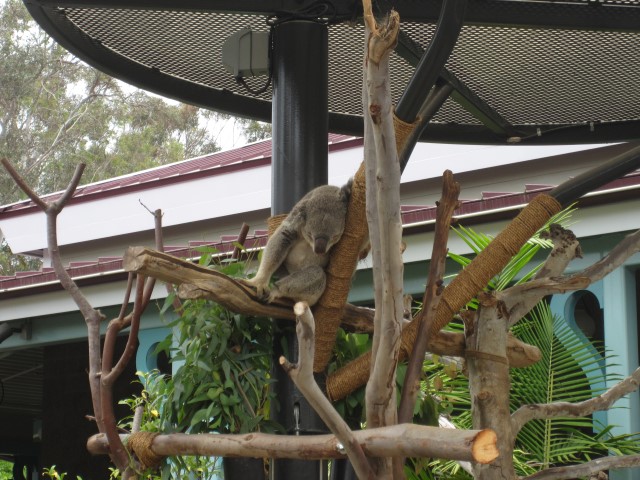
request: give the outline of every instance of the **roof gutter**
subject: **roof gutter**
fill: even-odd
[[[458,220],[471,219],[505,213],[522,209],[528,204],[526,203],[521,203],[499,208],[457,215],[453,217]],[[618,187],[610,189],[590,192],[584,195],[577,200],[577,203],[581,199],[590,198],[594,198],[616,194],[640,189],[640,185],[627,185],[629,186]],[[437,219],[432,219],[428,220],[422,221],[403,225],[403,229],[410,229],[433,225],[434,225]],[[551,188],[543,190],[540,190],[540,192],[551,190]]]

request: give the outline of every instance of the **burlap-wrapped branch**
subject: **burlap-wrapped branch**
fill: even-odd
[[[435,335],[480,291],[488,284],[492,277],[496,275],[531,237],[547,222],[550,217],[561,210],[561,206],[557,200],[547,194],[541,194],[533,199],[531,203],[445,288],[438,307],[434,323],[429,334]],[[329,398],[336,400],[343,398],[364,384],[368,376],[371,358],[370,351],[328,377],[326,387]],[[402,343],[399,360],[403,361],[408,357],[413,347],[419,327],[418,322],[411,322],[402,332]]]
[[[358,258],[366,240],[368,232],[366,215],[364,163],[355,174],[351,198],[348,207],[344,233],[340,241],[332,248],[329,265],[327,269],[327,286],[323,295],[314,309],[314,317],[316,321],[316,346],[314,366],[314,372],[323,372],[331,358],[343,310],[346,303],[351,284],[353,274],[357,265]],[[398,152],[402,151],[407,140],[417,123],[410,124],[402,121],[394,116],[394,124],[396,132],[396,145]],[[366,373],[367,377],[369,371],[367,367]]]
[[[344,234],[337,245],[332,248],[330,260],[327,270],[327,286],[323,295],[314,309],[314,317],[316,321],[316,346],[314,366],[314,372],[323,372],[331,357],[342,315],[342,311],[346,303],[352,280],[359,256],[368,235],[366,215],[364,163],[355,174],[350,202],[348,207]],[[398,152],[402,151],[408,139],[418,122],[411,124],[403,121],[394,116],[394,125],[396,133],[396,145]],[[366,373],[367,377],[369,371],[367,367]]]
[[[129,450],[138,460],[142,469],[157,469],[165,457],[157,454],[153,451],[151,446],[155,437],[160,434],[157,432],[148,432],[142,431],[130,434],[127,442],[127,446]]]
[[[326,271],[327,280],[325,290],[318,302],[312,309],[316,324],[314,372],[320,372],[324,370],[331,357],[338,330],[347,300],[353,274],[361,251],[367,235],[367,226],[365,206],[365,184],[364,165],[362,164],[353,178],[352,190],[348,205],[344,231],[340,240],[330,251],[330,258]],[[270,218],[268,222],[269,234],[273,233],[287,215],[278,215]]]
[[[490,280],[504,268],[511,259],[534,234],[554,215],[560,211],[562,207],[556,199],[546,194],[541,194],[534,198],[509,225],[492,240],[463,271],[458,274],[446,288],[437,311],[434,323],[429,334],[434,335],[450,322],[453,316],[469,302],[475,295],[486,287]],[[407,335],[415,335],[416,328],[407,328]]]
[[[314,364],[314,372],[323,372],[331,358],[338,330],[351,285],[353,274],[356,268],[360,253],[366,241],[368,230],[366,216],[365,186],[364,164],[362,164],[354,176],[351,195],[347,211],[344,232],[340,240],[330,251],[330,259],[326,271],[327,281],[324,293],[312,310],[316,323],[316,344]],[[415,125],[404,122],[394,117],[394,123],[396,130],[396,145],[399,152],[403,148]],[[270,219],[269,230],[273,231],[285,217],[281,216]]]
[[[314,367],[314,372],[322,372],[331,358],[343,310],[346,303],[353,275],[356,268],[359,256],[367,237],[367,224],[365,206],[365,184],[364,165],[361,165],[354,177],[345,223],[345,229],[339,242],[332,248],[329,263],[326,270],[327,280],[325,291],[313,309],[316,326],[316,333]]]

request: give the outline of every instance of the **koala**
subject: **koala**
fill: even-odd
[[[318,187],[310,191],[298,202],[269,239],[264,251],[257,273],[253,278],[242,281],[247,285],[255,287],[259,297],[266,299],[269,303],[278,298],[288,298],[296,301],[305,301],[310,305],[315,304],[324,291],[326,283],[325,268],[329,260],[328,252],[341,238],[344,228],[348,201],[351,193],[351,180],[341,188],[328,185]],[[270,289],[269,284],[272,274],[284,270],[285,274]]]

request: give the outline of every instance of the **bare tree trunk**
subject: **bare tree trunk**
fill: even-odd
[[[401,254],[402,224],[400,214],[400,166],[398,162],[393,121],[389,79],[389,55],[396,44],[399,27],[399,17],[396,12],[391,12],[385,25],[379,26],[373,17],[370,1],[364,1],[366,51],[363,90],[363,101],[365,124],[366,207],[373,265],[375,305],[374,329],[371,372],[366,391],[367,425],[373,428],[397,424],[396,389],[396,373],[404,308],[403,299],[403,264]],[[396,467],[394,475],[393,462],[391,458],[380,458],[373,462],[373,468],[379,478],[383,479],[402,476],[401,465]]]
[[[482,425],[495,431],[497,435],[498,458],[488,465],[474,464],[473,468],[474,476],[477,480],[507,480],[517,478],[513,466],[513,435],[511,429],[509,401],[510,385],[509,366],[506,354],[507,324],[508,320],[503,304],[499,303],[493,294],[480,294],[480,309],[474,314],[469,314],[465,321],[467,335],[467,348],[466,353],[472,408],[473,426]]]

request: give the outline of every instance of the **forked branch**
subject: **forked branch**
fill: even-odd
[[[7,159],[2,159],[2,164],[17,184],[29,197],[32,201],[42,209],[46,216],[47,232],[47,246],[55,273],[64,289],[68,292],[78,307],[86,323],[88,331],[89,363],[89,381],[95,418],[99,431],[105,431],[101,398],[100,374],[101,370],[100,335],[100,323],[105,317],[97,310],[93,308],[64,267],[62,263],[57,236],[57,218],[59,214],[71,198],[81,178],[85,166],[81,163],[76,169],[72,179],[62,196],[52,202],[47,202],[40,198],[26,183]],[[128,462],[126,455],[112,456],[112,460],[118,467],[124,469]],[[119,450],[122,444],[117,445],[117,438],[114,447]]]
[[[93,308],[78,286],[69,274],[62,263],[57,234],[57,217],[73,196],[80,181],[85,165],[79,164],[68,186],[61,196],[52,202],[46,202],[35,193],[7,160],[2,158],[2,164],[17,184],[37,206],[41,208],[46,215],[47,233],[47,245],[53,268],[63,288],[69,293],[85,320],[88,332],[89,360],[89,381],[95,418],[99,431],[105,433],[109,439],[111,447],[109,454],[114,464],[125,473],[125,479],[132,475],[129,465],[129,456],[117,432],[117,424],[113,408],[112,388],[114,383],[123,371],[135,352],[140,316],[149,301],[155,280],[151,279],[143,290],[144,277],[140,276],[134,311],[126,316],[125,312],[132,286],[132,277],[130,276],[122,307],[118,318],[110,322],[105,340],[104,356],[101,355],[101,342],[100,324],[105,318],[99,310]],[[119,331],[132,326],[124,353],[113,368],[116,339]]]
[[[214,270],[205,268],[188,261],[145,247],[129,247],[123,258],[123,267],[126,271],[144,274],[168,283],[178,285],[178,296],[183,299],[194,298],[207,298],[215,301],[235,312],[251,315],[295,320],[291,303],[277,301],[267,305],[255,296],[255,291],[232,278]],[[343,326],[346,330],[358,332],[372,332],[373,310],[346,304],[342,320]]]
[[[374,479],[375,475],[368,460],[350,428],[334,408],[317,384],[313,375],[313,368],[315,345],[315,330],[314,319],[309,307],[306,303],[300,302],[295,304],[294,309],[297,319],[296,330],[299,348],[298,364],[292,364],[284,357],[280,357],[280,363],[285,370],[312,407],[331,431],[336,435],[353,466],[355,471],[360,479]]]
[[[541,272],[534,280],[515,286],[497,294],[498,298],[506,304],[510,317],[509,324],[513,325],[545,296],[554,294],[583,289],[600,280],[620,266],[629,258],[640,250],[640,230],[628,235],[614,247],[607,255],[597,262],[581,271],[568,275],[560,276],[562,272],[559,268],[564,269],[569,260],[579,255],[579,246],[572,231],[562,229],[555,237],[552,229],[551,236],[554,241],[554,248],[549,257],[566,257],[564,262],[555,260],[557,265],[552,267],[554,260],[546,263]]]

